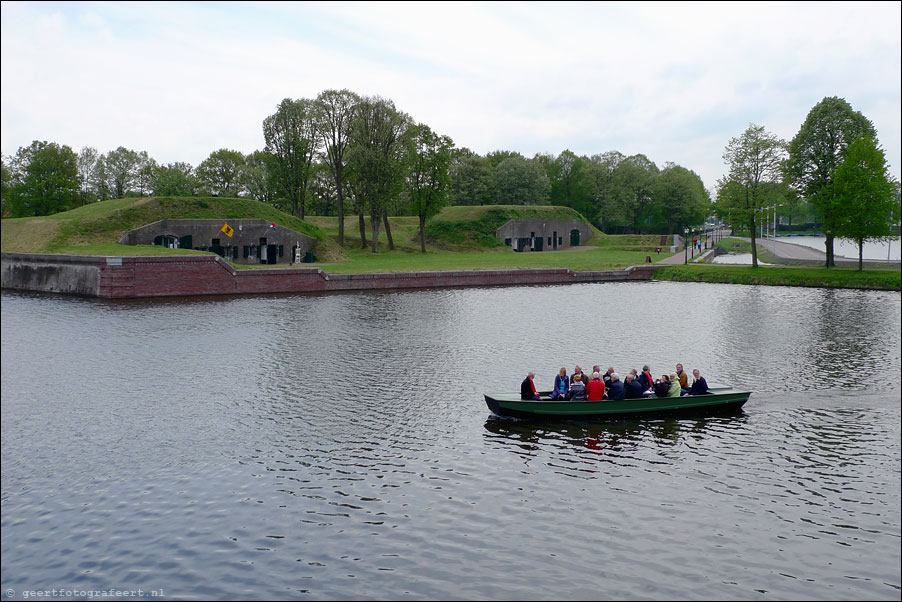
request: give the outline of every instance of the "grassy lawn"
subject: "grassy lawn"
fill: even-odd
[[[657,270],[655,274],[656,279],[686,282],[707,282],[762,285],[889,290],[902,291],[902,272],[896,269],[859,271],[855,268],[789,267],[764,266],[760,267],[713,264],[690,264],[664,267]]]

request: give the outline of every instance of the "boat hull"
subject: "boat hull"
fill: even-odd
[[[613,419],[637,417],[682,415],[708,415],[722,413],[736,413],[748,400],[752,392],[738,390],[728,387],[720,387],[711,393],[704,395],[661,398],[656,397],[615,401],[582,401],[520,400],[518,394],[484,394],[488,409],[498,416],[522,418],[542,418]]]

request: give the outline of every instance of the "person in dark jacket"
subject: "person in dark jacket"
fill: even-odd
[[[634,374],[630,373],[625,378],[625,399],[641,399],[645,390],[646,390],[639,381]]]
[[[573,381],[570,386],[570,399],[576,401],[585,401],[587,397],[586,385],[583,381],[583,374],[577,374],[573,376]]]
[[[698,369],[694,369],[693,372],[694,381],[689,391],[688,395],[700,395],[708,393],[708,386],[704,377],[701,377]]]
[[[535,372],[530,371],[527,376],[521,384],[521,399],[526,400],[539,400],[540,398],[536,391],[534,383]]]
[[[639,376],[639,382],[641,383],[645,390],[651,389],[654,385],[654,381],[651,374],[650,369],[648,365],[644,365],[642,371]]]
[[[667,397],[670,389],[670,380],[668,374],[663,374],[661,378],[655,381],[653,388],[656,397],[662,398]]]
[[[625,398],[626,392],[622,382],[621,383],[619,375],[615,372],[610,374],[611,383],[608,389],[607,394],[609,400],[621,400]]]

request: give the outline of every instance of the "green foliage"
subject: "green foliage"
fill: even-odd
[[[860,251],[864,241],[886,239],[895,235],[892,218],[896,208],[896,188],[889,178],[884,154],[872,138],[862,137],[848,145],[844,161],[837,167],[834,178],[835,193],[841,207],[841,216],[838,223],[838,234],[858,242]],[[862,257],[859,251],[859,270],[862,265]]]
[[[302,219],[304,217],[308,186],[312,173],[312,163],[318,147],[319,140],[315,125],[312,101],[306,99],[294,100],[286,98],[279,105],[276,112],[265,119],[263,123],[263,131],[266,144],[266,151],[274,158],[269,165],[272,171],[273,180],[279,193],[290,205],[292,214]]]
[[[79,200],[78,157],[70,147],[44,141],[34,141],[30,146],[20,148],[14,158],[12,168],[5,176],[8,180],[7,188],[3,197],[10,196],[3,209],[15,217],[48,215],[69,209],[77,204]]]
[[[544,169],[536,163],[525,159],[519,156],[512,156],[501,161],[494,169],[493,182],[494,199],[497,204],[508,205],[538,205],[547,204],[550,190],[550,185]]]
[[[243,192],[242,179],[247,166],[245,157],[241,152],[223,148],[215,151],[199,165],[196,171],[197,178],[214,196],[231,197],[237,197]]]

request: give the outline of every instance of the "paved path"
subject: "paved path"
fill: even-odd
[[[826,261],[826,252],[812,247],[769,239],[756,238],[756,243],[760,250],[765,250],[779,258],[787,260],[787,263],[794,263],[816,265],[824,265]],[[667,257],[656,262],[657,264],[676,265],[685,263],[685,252],[682,251],[674,255]],[[859,260],[834,256],[835,265],[850,266],[857,266]],[[877,265],[894,266],[899,267],[899,261],[870,260],[865,259],[864,264],[872,266]],[[734,237],[750,243],[751,238]],[[692,249],[689,253],[689,262],[693,259]],[[695,257],[699,257],[699,253],[696,249]],[[703,248],[702,255],[706,252]]]

